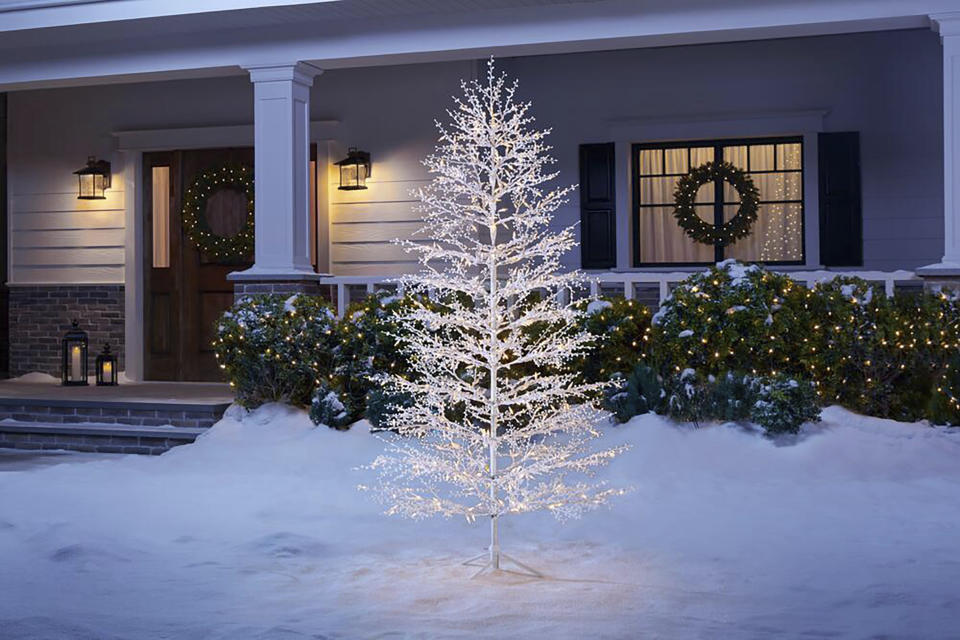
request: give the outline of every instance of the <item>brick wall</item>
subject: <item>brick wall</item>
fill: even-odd
[[[81,328],[89,333],[89,370],[92,375],[95,356],[107,341],[118,356],[120,369],[124,370],[124,285],[32,285],[11,287],[9,296],[10,372],[13,377],[37,370],[55,376],[60,376],[60,338],[70,327],[71,319],[79,319]]]

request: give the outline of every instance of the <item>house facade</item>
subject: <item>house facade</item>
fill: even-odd
[[[960,270],[960,0],[746,0],[736,3],[705,2],[494,0],[365,2],[76,0],[0,2],[0,205],[3,215],[9,372],[59,372],[59,339],[74,317],[90,332],[91,352],[108,342],[120,353],[128,377],[139,380],[210,380],[218,376],[209,345],[216,319],[238,294],[269,291],[326,294],[341,308],[389,278],[417,268],[409,256],[391,242],[420,228],[411,190],[429,179],[420,161],[436,144],[435,124],[463,80],[484,74],[487,58],[520,82],[521,97],[533,102],[538,125],[550,128],[560,183],[580,183],[579,195],[558,212],[557,225],[579,224],[580,248],[567,262],[596,276],[595,288],[656,303],[683,274],[725,258],[765,263],[807,282],[852,271],[895,288],[953,283]],[[672,216],[676,181],[708,161],[728,161],[746,173],[759,190],[759,213],[747,236],[725,247],[694,241]],[[738,193],[717,180],[698,190],[695,213],[710,224],[727,224],[739,211]],[[83,198],[77,171],[91,158],[109,162],[109,184],[96,199]],[[355,147],[370,154],[364,189],[347,189],[341,164]]]

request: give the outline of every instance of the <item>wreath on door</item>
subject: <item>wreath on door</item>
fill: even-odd
[[[188,236],[201,252],[209,256],[229,261],[243,260],[252,254],[254,246],[254,180],[252,168],[244,165],[232,164],[225,164],[218,167],[205,170],[199,173],[185,192],[181,214],[184,227]],[[216,193],[225,189],[241,192],[246,198],[246,217],[243,227],[236,234],[229,236],[220,235],[214,232],[207,219],[207,205],[210,198]]]
[[[748,235],[758,215],[759,197],[759,190],[748,174],[729,162],[721,161],[706,163],[692,169],[678,181],[674,194],[675,206],[673,214],[681,228],[694,240],[703,244],[725,246]],[[739,209],[733,217],[719,225],[703,220],[697,213],[695,205],[697,193],[702,185],[719,180],[727,182],[737,191],[740,201]]]

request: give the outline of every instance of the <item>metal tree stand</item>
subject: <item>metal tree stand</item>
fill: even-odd
[[[527,577],[544,578],[543,574],[501,551],[499,546],[498,523],[498,516],[494,515],[491,518],[491,545],[488,552],[482,553],[462,563],[463,566],[481,567],[471,578],[475,578],[487,572],[503,572]],[[508,569],[501,566],[502,562],[512,564],[516,568]]]

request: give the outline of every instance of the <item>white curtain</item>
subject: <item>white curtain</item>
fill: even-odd
[[[797,143],[778,144],[774,158],[774,144],[729,146],[723,149],[724,159],[744,169],[749,165],[754,171],[772,171],[750,175],[760,191],[761,201],[795,200],[799,202],[775,202],[761,205],[750,235],[725,248],[725,256],[744,261],[797,261],[802,259],[802,175],[799,171],[789,172],[801,168],[801,145]],[[714,246],[695,242],[679,226],[673,216],[674,189],[679,176],[663,176],[664,173],[684,173],[688,171],[687,148],[641,150],[639,173],[640,202],[641,206],[639,215],[640,263],[708,263],[714,260]],[[709,184],[702,186],[697,196],[698,212],[706,220],[712,222],[714,217],[714,186]],[[727,183],[724,196],[725,205],[724,218],[729,221],[736,213],[739,206],[736,191]],[[690,165],[697,166],[713,158],[713,147],[690,148]]]

